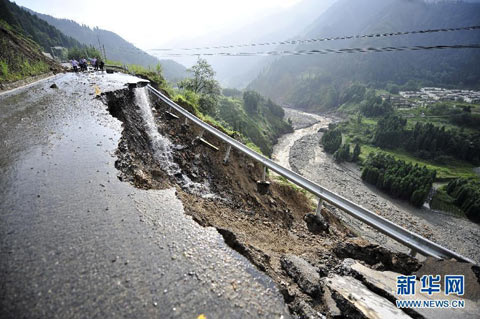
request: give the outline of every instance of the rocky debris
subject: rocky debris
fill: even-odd
[[[58,89],[58,87],[56,83],[54,83],[49,87],[53,89]]]
[[[297,300],[291,305],[290,309],[300,318],[305,319],[326,319],[326,316],[325,316],[311,307],[308,303],[302,300]]]
[[[320,234],[323,232],[328,232],[329,228],[329,226],[324,217],[320,214],[319,214],[310,213],[305,215],[304,219],[306,223],[307,227],[309,231],[315,234]]]
[[[292,126],[295,130],[304,128],[309,127],[321,121],[321,117],[317,115],[305,113],[294,109],[284,108],[285,114],[284,118],[291,121]]]
[[[420,268],[418,260],[404,253],[394,253],[378,245],[369,243],[361,239],[359,240],[351,240],[339,243],[334,249],[335,254],[340,258],[352,258],[363,261],[368,264],[373,266],[374,265],[377,270],[389,270],[405,274],[411,274]]]
[[[397,300],[419,300],[423,301],[434,300],[447,300],[452,301],[470,297],[467,292],[462,298],[453,295],[445,296],[442,291],[439,295],[430,295],[420,292],[420,281],[415,286],[416,290],[415,295],[411,296],[397,295],[395,290],[397,279],[401,274],[389,271],[377,271],[369,268],[357,262],[351,265],[351,269],[356,275],[370,290],[375,292],[379,295],[393,302]],[[457,309],[443,309],[439,312],[438,309],[418,308],[405,310],[409,315],[415,318],[440,319],[469,318],[473,319],[478,317],[478,313],[480,313],[480,305],[477,301],[475,302],[467,300],[465,303],[465,308],[460,311]],[[443,279],[441,267],[433,269],[427,266],[427,275],[433,275],[441,274]],[[452,268],[451,274],[463,274],[461,270]],[[447,263],[452,266],[455,264],[462,268],[462,263],[452,261]],[[466,279],[466,287],[472,286],[473,282]],[[464,264],[464,269],[468,269],[468,264]],[[422,277],[418,273],[417,278]],[[438,261],[440,264],[444,261]],[[431,266],[433,263],[427,263]],[[448,265],[445,269],[449,269]]]
[[[323,301],[323,302],[327,310],[327,314],[329,318],[343,318],[343,316],[342,311],[338,308],[337,304],[334,299],[333,299],[331,290],[326,286],[324,284],[323,289],[324,292],[322,297]]]
[[[342,277],[334,274],[332,277],[322,279],[323,284],[329,288],[332,292],[332,296],[340,309],[342,309],[343,316],[349,318],[369,318],[373,319],[386,318],[412,318],[401,310],[394,306],[390,301],[375,294],[359,281],[352,277]]]
[[[316,268],[300,257],[293,255],[287,255],[281,258],[281,263],[282,267],[286,272],[297,284],[305,293],[313,297],[317,297],[321,295],[320,276]]]

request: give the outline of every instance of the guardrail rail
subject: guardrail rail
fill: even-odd
[[[411,253],[415,254],[419,253],[425,256],[429,256],[441,259],[455,259],[459,261],[475,264],[474,261],[429,240],[402,227],[364,208],[341,196],[336,194],[321,186],[292,171],[281,166],[262,155],[252,150],[243,144],[204,122],[171,100],[165,95],[148,84],[147,88],[157,97],[176,111],[206,131],[210,133],[237,150],[272,170],[297,185],[317,196],[320,200],[324,200],[329,203],[393,239],[411,249]]]

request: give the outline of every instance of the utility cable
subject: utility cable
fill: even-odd
[[[466,44],[464,45],[447,45],[425,46],[411,46],[391,47],[371,48],[373,47],[363,48],[326,49],[305,50],[291,51],[277,51],[255,52],[239,52],[235,53],[225,52],[203,53],[188,53],[154,54],[158,57],[190,57],[213,56],[238,57],[265,56],[284,56],[307,55],[317,55],[353,53],[387,52],[411,51],[432,50],[457,49],[480,49],[480,44]]]
[[[318,38],[290,40],[274,42],[255,43],[245,44],[211,46],[192,48],[181,48],[177,49],[173,48],[157,49],[152,49],[148,51],[196,51],[200,50],[223,49],[227,49],[245,47],[250,47],[274,45],[291,45],[320,42],[355,39],[372,38],[378,38],[409,35],[416,34],[425,34],[445,32],[467,31],[480,30],[480,26],[468,26],[464,27],[450,28],[433,29],[386,33],[379,33],[359,35]]]

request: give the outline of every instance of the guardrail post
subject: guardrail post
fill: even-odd
[[[418,252],[414,249],[411,248],[408,253],[408,255],[414,258],[417,256]]]
[[[219,148],[205,140],[203,137],[205,130],[206,129],[202,129],[200,133],[192,142],[192,143],[194,146],[197,142],[202,144],[210,148],[215,151],[219,151]]]
[[[185,117],[184,125],[188,125],[188,119],[189,118]]]
[[[316,210],[316,215],[321,215],[321,211],[323,208],[323,199],[319,198]]]
[[[228,162],[231,150],[231,145],[228,145],[226,153],[224,158],[223,163],[226,165]]]
[[[263,169],[262,180],[258,181],[257,182],[257,190],[260,194],[264,195],[268,193],[270,184],[270,182],[266,180],[266,170],[267,168],[264,164]]]

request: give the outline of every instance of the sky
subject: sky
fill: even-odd
[[[77,0],[73,1],[59,0],[14,0],[17,4],[54,17],[74,20],[79,23],[94,26],[114,32],[140,48],[145,50],[157,47],[166,47],[173,43],[181,43],[183,39],[189,39],[220,32],[240,26],[253,20],[257,17],[286,8],[301,1],[299,0],[170,0]]]

